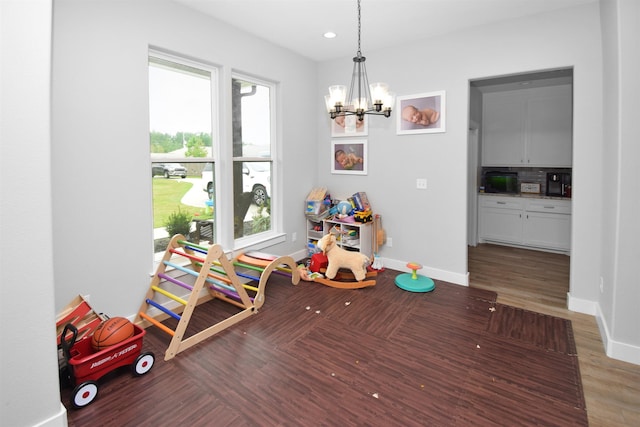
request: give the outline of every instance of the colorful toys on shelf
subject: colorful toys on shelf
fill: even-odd
[[[355,221],[364,223],[373,221],[373,216],[371,210],[367,210],[365,211],[356,211],[354,214]]]
[[[352,215],[354,208],[352,204],[348,201],[342,201],[337,204],[337,213],[336,215],[340,218],[344,218]]]

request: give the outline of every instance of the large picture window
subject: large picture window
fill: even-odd
[[[149,57],[150,171],[152,185],[153,205],[154,252],[164,252],[170,238],[175,234],[180,234],[197,243],[216,241],[215,210],[215,171],[213,129],[214,106],[218,103],[213,101],[216,76],[214,68],[161,54],[152,52]]]
[[[231,111],[220,111],[220,105],[228,105],[218,99],[217,90],[219,86],[217,68],[152,50],[149,55],[150,171],[153,200],[154,248],[156,254],[164,253],[171,236],[182,233],[189,241],[203,245],[219,243],[227,250],[264,246],[282,241],[286,237],[279,232],[277,196],[275,151],[275,83],[235,74],[231,77]],[[225,135],[225,140],[221,144],[220,135]]]

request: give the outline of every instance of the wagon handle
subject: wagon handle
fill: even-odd
[[[72,323],[67,323],[64,328],[61,337],[61,346],[63,350],[65,356],[68,361],[71,357],[70,350],[75,343],[78,334],[78,330]],[[72,334],[71,340],[67,341],[66,336],[69,330],[71,330]]]

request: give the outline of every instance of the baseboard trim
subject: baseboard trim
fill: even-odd
[[[590,315],[595,316],[597,312],[597,304],[593,301],[573,297],[569,291],[567,294],[567,308],[572,311]]]
[[[33,426],[35,427],[67,427],[68,423],[66,407],[60,402],[60,411],[51,417],[47,419],[43,420],[38,423]]]
[[[308,257],[309,257],[309,255],[308,251],[303,249],[304,250],[299,250],[289,255],[293,258],[293,259],[297,261],[302,260]]]
[[[603,343],[606,355],[611,358],[625,362],[640,365],[640,347],[632,345],[612,339],[606,320],[598,304],[596,308],[597,313],[595,317]]]

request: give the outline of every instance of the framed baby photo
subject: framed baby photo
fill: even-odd
[[[445,91],[434,92],[403,96],[397,96],[396,100],[397,110],[397,135],[403,135],[445,132]]]
[[[357,115],[348,115],[344,116],[337,116],[335,119],[331,120],[331,137],[353,137],[368,136],[368,120],[366,115],[362,121],[358,120]]]
[[[367,153],[367,140],[340,140],[331,142],[331,173],[336,174],[343,174],[366,175],[368,158]]]

